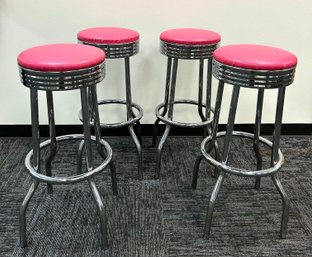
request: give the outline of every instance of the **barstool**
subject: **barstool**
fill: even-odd
[[[104,79],[105,71],[105,56],[104,52],[94,47],[75,44],[50,44],[31,48],[24,51],[18,56],[18,62],[20,75],[22,83],[30,89],[32,133],[32,149],[27,155],[25,159],[25,165],[33,179],[31,186],[26,196],[23,201],[20,211],[20,242],[23,247],[27,246],[26,235],[26,209],[32,197],[40,182],[44,182],[48,184],[48,192],[52,194],[52,185],[59,184],[72,184],[87,180],[99,211],[100,217],[100,225],[102,240],[102,246],[105,250],[108,246],[107,235],[107,223],[105,215],[105,208],[101,197],[94,182],[95,175],[103,171],[108,164],[111,170],[112,185],[114,194],[117,195],[116,173],[114,165],[111,161],[112,157],[112,150],[107,142],[101,139],[97,101],[96,88],[96,84]],[[81,102],[83,121],[83,134],[75,134],[60,136],[56,137],[54,116],[53,95],[53,91],[75,90],[73,89],[80,89]],[[86,155],[86,172],[66,177],[52,176],[51,168],[51,164],[56,154],[58,141],[59,142],[69,140],[84,140]],[[38,104],[38,90],[42,90],[46,92],[48,112],[50,139],[40,143]],[[95,167],[93,164],[91,141],[95,141],[97,149],[104,160],[100,165]],[[45,160],[45,165],[46,175],[41,173],[40,160],[40,150],[50,147],[50,152],[48,156]],[[90,106],[94,124],[95,136],[92,136],[90,130]],[[90,98],[87,94],[87,90],[90,90]]]
[[[140,120],[143,115],[143,109],[136,103],[132,102],[130,74],[130,57],[138,53],[139,49],[139,33],[133,30],[123,28],[111,27],[98,27],[94,28],[90,28],[80,31],[77,35],[78,41],[83,44],[97,47],[105,51],[107,59],[113,59],[124,58],[126,95],[126,100],[114,99],[99,100],[98,105],[113,104],[119,104],[126,105],[127,120],[123,122],[113,123],[109,124],[105,123],[100,123],[101,127],[107,129],[124,127],[127,126],[130,134],[137,148],[138,168],[138,178],[143,179],[142,164],[142,154],[141,143]],[[137,124],[137,128],[138,138],[136,135],[133,128],[133,124]],[[138,112],[135,115],[134,109]]]
[[[270,176],[282,199],[283,205],[283,211],[280,232],[281,239],[286,237],[288,220],[289,205],[289,201],[285,192],[276,174],[281,168],[284,162],[284,158],[280,148],[280,139],[282,116],[286,86],[292,84],[294,78],[297,61],[297,59],[293,54],[278,48],[259,45],[242,44],[221,47],[213,53],[213,76],[219,80],[218,90],[215,107],[215,115],[213,125],[212,134],[204,139],[201,145],[201,154],[195,162],[192,187],[195,189],[197,184],[199,164],[203,158],[220,171],[217,181],[211,194],[206,220],[205,229],[205,235],[208,239],[210,231],[213,211],[216,199],[220,190],[226,174],[249,177],[256,177],[256,182],[255,187],[260,188],[260,177]],[[240,89],[242,87],[258,90],[254,134],[238,131],[233,131],[236,112]],[[253,142],[253,146],[257,161],[257,166],[255,170],[251,170],[230,166],[228,163],[231,141],[233,136],[241,138],[251,139]],[[277,89],[278,93],[276,107],[274,130],[272,142],[265,138],[260,136],[264,91],[270,89]],[[227,127],[225,132],[218,132],[218,125],[224,86],[225,83],[233,85],[232,95],[228,117]],[[221,160],[212,157],[210,153],[218,137],[224,137],[224,142]],[[262,156],[260,150],[260,143],[271,149],[271,153],[270,168],[262,168]]]
[[[221,38],[219,34],[209,30],[190,28],[180,28],[178,29],[172,29],[162,32],[160,36],[160,52],[164,55],[168,57],[167,62],[166,85],[164,101],[156,107],[155,113],[157,118],[154,123],[153,140],[153,146],[156,146],[157,134],[157,126],[160,121],[166,124],[166,128],[157,148],[156,173],[155,175],[157,179],[160,174],[161,158],[163,146],[169,134],[171,127],[175,126],[187,128],[203,128],[207,130],[211,123],[212,123],[213,115],[211,108],[211,83],[212,55],[214,51],[219,45]],[[175,91],[177,75],[178,60],[199,60],[199,78],[198,101],[186,99],[179,99],[175,100]],[[173,120],[174,104],[182,104],[197,105],[201,122],[193,123],[178,122]],[[206,91],[205,104],[203,104],[204,62],[207,58],[207,72]]]

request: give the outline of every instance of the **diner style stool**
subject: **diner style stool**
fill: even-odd
[[[136,103],[132,102],[130,74],[130,57],[138,53],[139,49],[139,33],[133,30],[115,27],[98,27],[94,28],[89,28],[78,32],[77,37],[80,43],[97,47],[105,51],[107,59],[114,59],[123,58],[124,62],[125,72],[126,100],[114,99],[107,99],[99,101],[97,105],[116,104],[126,105],[127,120],[122,122],[106,124],[108,123],[100,123],[101,127],[106,129],[123,127],[127,126],[130,134],[137,148],[138,168],[138,178],[143,179],[142,164],[142,152],[141,141],[140,122],[139,122],[143,115],[143,109]],[[138,130],[137,129],[138,137],[134,131],[133,126],[136,123]],[[138,112],[135,115],[134,109]]]
[[[254,177],[256,180],[255,188],[260,188],[260,177],[270,176],[282,199],[283,208],[280,232],[280,238],[286,238],[289,208],[289,201],[280,181],[277,176],[277,172],[281,169],[284,159],[283,155],[280,149],[280,139],[282,116],[286,86],[292,84],[294,78],[297,61],[297,58],[291,53],[281,49],[267,46],[246,44],[239,44],[221,47],[214,52],[213,57],[213,74],[219,81],[215,107],[215,113],[212,131],[212,134],[204,139],[201,145],[201,154],[195,162],[192,186],[195,190],[197,183],[199,166],[202,159],[204,158],[212,165],[218,169],[219,173],[217,181],[211,194],[206,218],[205,231],[205,235],[208,239],[210,233],[213,211],[216,199],[226,175],[233,175],[249,177]],[[254,134],[238,131],[233,131],[237,106],[241,87],[257,90],[258,91],[254,130]],[[253,170],[235,167],[228,164],[228,160],[232,138],[234,137],[251,139],[257,161],[257,167]],[[277,89],[277,97],[274,130],[272,142],[265,138],[260,136],[261,122],[263,105],[264,91],[269,89]],[[218,125],[224,87],[225,83],[233,85],[233,89],[226,131],[222,132],[218,132]],[[220,161],[212,157],[210,153],[216,141],[219,137],[224,137],[224,143]],[[270,157],[270,165],[267,169],[262,167],[262,156],[260,150],[260,143],[269,148],[271,152]]]
[[[154,123],[153,140],[153,146],[156,146],[157,136],[157,124],[161,121],[167,125],[161,139],[157,147],[157,151],[156,170],[155,177],[159,179],[160,171],[162,150],[171,128],[173,126],[188,128],[204,128],[204,132],[211,125],[213,118],[213,114],[211,108],[211,99],[212,55],[214,51],[219,45],[221,38],[219,34],[215,32],[203,29],[187,28],[180,28],[176,29],[172,29],[162,32],[160,36],[160,52],[164,55],[168,57],[167,62],[166,84],[164,102],[158,105],[155,111],[157,119]],[[187,99],[179,99],[175,100],[175,92],[177,75],[178,63],[179,60],[199,60],[199,66],[198,101]],[[192,123],[180,122],[173,120],[174,108],[174,104],[186,104],[198,106],[197,107],[201,122]],[[203,102],[204,66],[204,61],[207,60],[207,75],[206,88],[205,105]]]
[[[27,155],[25,159],[25,165],[27,169],[32,177],[33,181],[27,194],[23,201],[20,211],[20,242],[23,247],[27,246],[26,235],[26,209],[32,197],[40,182],[44,182],[48,184],[48,192],[52,194],[52,185],[59,184],[72,184],[87,180],[100,214],[100,225],[102,241],[102,246],[105,250],[108,246],[107,233],[107,224],[103,202],[94,181],[96,175],[103,171],[108,164],[110,166],[113,191],[116,196],[117,192],[116,175],[115,167],[112,161],[112,150],[108,143],[101,138],[101,132],[99,122],[99,116],[97,103],[96,86],[98,82],[102,81],[105,75],[105,56],[104,52],[94,47],[75,44],[51,44],[31,48],[26,50],[19,54],[18,59],[19,70],[22,83],[30,89],[32,133],[32,149]],[[56,137],[53,100],[53,91],[60,91],[73,90],[80,89],[81,103],[83,122],[83,134],[77,134],[65,135]],[[69,140],[84,140],[86,156],[86,172],[65,177],[57,176],[52,176],[51,168],[51,164],[56,154],[58,141],[59,142]],[[46,92],[49,123],[50,139],[40,143],[38,104],[38,89]],[[93,161],[91,141],[95,142],[98,151],[104,160],[100,165],[94,166]],[[48,147],[50,148],[50,152],[48,156],[45,160],[45,165],[46,175],[42,174],[40,164],[40,154],[41,150]],[[93,117],[95,136],[91,136],[90,117],[90,112]],[[87,90],[91,91],[88,98]]]

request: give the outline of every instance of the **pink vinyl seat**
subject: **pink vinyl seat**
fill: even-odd
[[[238,44],[234,45],[224,46],[215,51],[213,55],[215,60],[223,64],[239,68],[247,69],[262,70],[281,70],[285,69],[294,68],[297,63],[297,59],[295,55],[289,52],[279,48],[269,46],[250,44]]]
[[[192,28],[180,28],[176,29],[170,29],[165,31],[160,34],[161,49],[161,53],[169,57],[175,57],[181,59],[205,59],[210,58],[213,52],[219,45],[221,38],[221,36],[217,33],[209,30]]]
[[[89,28],[81,31],[77,33],[78,40],[91,43],[100,44],[124,44],[131,43],[135,42],[139,40],[139,33],[133,30],[124,28],[114,27],[96,27],[94,28]]]
[[[17,59],[18,63],[21,67],[38,71],[47,71],[45,72],[54,71],[59,72],[76,70],[88,68],[101,64],[105,59],[105,53],[96,48],[74,44],[66,43],[68,44],[52,44],[39,46],[30,48],[26,50],[19,54]]]
[[[221,37],[218,33],[211,31],[203,29],[189,28],[179,28],[177,29],[170,29],[165,31],[160,34],[160,40],[170,43],[184,45],[206,45],[219,43],[221,39]]]
[[[77,40],[81,43],[98,47],[105,51],[107,58],[122,58],[129,57],[138,53],[139,49],[139,33],[133,30],[125,28],[113,27],[96,27],[94,28],[90,28],[79,31],[77,35]]]
[[[48,193],[53,193],[52,185],[59,184],[72,184],[87,180],[99,211],[102,240],[102,247],[107,249],[108,245],[105,210],[102,200],[94,181],[96,175],[102,172],[109,165],[111,171],[113,194],[117,194],[116,172],[115,167],[112,161],[112,150],[108,143],[101,138],[101,131],[99,125],[99,120],[96,91],[95,87],[98,82],[102,81],[105,75],[105,53],[101,50],[92,46],[88,46],[76,44],[51,44],[30,48],[20,53],[17,58],[21,80],[24,85],[30,89],[32,134],[32,149],[27,155],[25,159],[25,165],[29,173],[32,177],[33,181],[23,201],[20,211],[20,242],[22,247],[26,247],[27,243],[26,234],[26,212],[29,202],[34,194],[40,182],[47,182]],[[56,136],[53,97],[53,91],[75,90],[80,89],[80,96],[83,120],[83,134],[73,134],[60,136]],[[56,158],[57,145],[63,141],[69,140],[80,140],[80,148],[84,147],[85,149],[87,167],[82,167],[82,156],[79,156],[77,166],[74,171],[79,170],[78,174],[66,176],[52,176],[52,161]],[[48,112],[49,130],[50,138],[40,143],[38,90],[44,90],[46,93]],[[91,145],[91,141],[95,142],[97,149],[103,160],[99,165],[93,167],[93,162]],[[41,167],[41,163],[43,158],[41,153],[43,148],[49,148],[49,153],[43,162],[45,167],[45,175]],[[91,136],[90,120],[93,116],[95,136]]]
[[[97,48],[89,46],[85,46],[74,44],[49,44],[30,48],[20,53],[17,59],[20,70],[22,82],[25,86],[41,90],[61,90],[79,88],[95,84],[103,80],[105,73],[105,53]]]
[[[205,159],[219,171],[217,181],[211,195],[206,218],[205,231],[205,235],[208,239],[210,232],[213,212],[215,203],[226,174],[255,178],[255,188],[260,189],[261,177],[271,177],[274,184],[282,199],[283,205],[282,219],[280,229],[280,237],[285,239],[287,231],[289,205],[289,201],[278,177],[277,173],[281,168],[284,162],[284,158],[280,148],[280,138],[284,100],[286,87],[293,83],[297,62],[296,56],[289,52],[275,47],[261,45],[245,44],[238,44],[220,47],[213,54],[213,75],[219,81],[215,107],[215,113],[212,129],[212,134],[203,140],[201,146],[201,154],[196,160],[193,173],[192,187],[195,189],[197,185],[199,167],[201,160]],[[234,131],[234,125],[240,90],[241,87],[257,90],[256,111],[254,129],[254,133],[249,133],[242,131]],[[229,163],[230,149],[233,136],[243,139],[248,139],[252,141],[252,145],[256,159],[256,166],[252,169],[245,167],[237,167]],[[261,130],[262,113],[264,102],[264,92],[268,89],[277,89],[277,95],[274,126],[272,133],[272,141],[260,136]],[[218,132],[218,127],[223,94],[225,84],[233,85],[226,131]],[[264,154],[261,150],[260,145],[261,144],[270,149],[270,163],[268,167],[264,167],[262,159]],[[211,152],[219,141],[223,142],[223,149],[222,154],[218,152],[215,156],[211,156]],[[253,106],[246,106],[244,109],[251,113]],[[223,138],[223,140],[216,141],[219,138]]]

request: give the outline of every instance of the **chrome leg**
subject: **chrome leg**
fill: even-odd
[[[227,164],[231,141],[232,137],[232,133],[234,128],[234,124],[236,113],[237,105],[239,96],[240,88],[239,86],[234,86],[233,88],[232,97],[231,101],[230,108],[227,125],[226,133],[224,143],[223,153],[222,158],[222,162]]]
[[[38,102],[38,94],[36,89],[30,89],[31,114],[32,130],[32,143],[33,153],[32,164],[35,170],[40,174],[40,145],[39,147],[40,141],[39,125]],[[26,234],[26,211],[29,203],[39,183],[39,181],[34,180],[30,188],[23,201],[21,206],[19,218],[20,224],[20,243],[23,248],[27,245]]]
[[[207,78],[206,97],[206,113],[205,111],[206,120],[210,119],[211,111],[211,96],[212,76],[212,58],[208,59]],[[216,159],[219,161],[221,160],[221,155],[220,157],[219,149],[218,145],[217,140],[214,140],[214,150]],[[213,129],[212,125],[208,125],[206,129],[205,127],[204,134],[204,136],[211,135],[212,135],[212,131]],[[216,178],[217,177],[219,176],[219,172],[216,166],[214,170],[212,173],[212,177]]]
[[[168,108],[168,103],[170,86],[171,76],[172,58],[170,57],[168,57],[167,64],[166,83],[165,93],[164,106],[161,116],[165,116],[167,112]],[[155,147],[157,142],[157,128],[160,121],[158,117],[154,123],[153,132],[153,136],[152,147]]]
[[[207,76],[206,93],[206,105],[205,114],[206,120],[210,119],[211,111],[211,96],[212,78],[212,58],[210,58],[208,59]],[[204,128],[204,137],[210,134],[209,132],[210,126],[206,128]]]
[[[202,107],[203,89],[203,81],[204,63],[204,59],[200,59],[199,62],[199,81],[198,98],[198,113],[202,121],[205,121],[206,119],[206,118],[203,113]]]
[[[113,195],[117,196],[118,194],[117,178],[116,175],[116,168],[114,163],[112,159],[111,162],[109,164],[110,169],[111,173],[111,181],[112,185]],[[104,155],[103,156],[104,152],[102,148],[101,154],[102,158],[106,158],[106,154]]]
[[[278,96],[277,101],[275,121],[273,138],[273,142],[271,158],[271,165],[273,166],[276,161],[278,157],[278,153],[280,141],[281,128],[282,122],[283,108],[284,104],[284,100],[286,88],[284,87],[278,89]]]
[[[210,118],[211,106],[211,97],[212,79],[212,58],[210,58],[208,59],[207,76],[206,94],[206,110],[205,108],[206,113],[205,114],[206,120]]]
[[[81,97],[82,112],[83,122],[83,126],[84,136],[85,146],[86,156],[87,170],[91,170],[93,166],[92,159],[91,138],[91,133],[90,118],[89,113],[90,115],[89,108],[87,89],[86,88],[82,88],[80,89]]]
[[[132,125],[131,124],[128,128],[130,134],[136,146],[137,150],[138,166],[138,177],[141,181],[143,179],[142,164],[142,151],[141,146],[139,141],[135,135],[135,133]]]
[[[133,112],[132,107],[131,85],[130,76],[130,66],[129,57],[125,57],[125,76],[126,92],[126,96],[127,114],[127,118],[128,120],[132,119]],[[138,139],[135,133],[134,132],[133,127],[132,125],[128,127],[131,136],[137,149],[138,163],[138,178],[141,179],[143,178],[142,163],[142,153],[140,141]]]
[[[98,208],[100,218],[100,222],[101,240],[101,244],[103,249],[108,249],[109,244],[108,246],[107,227],[107,221],[105,213],[105,208],[103,202],[103,201],[100,195],[93,179],[89,179],[88,182],[93,196],[95,201]]]
[[[212,133],[211,135],[212,139],[209,145],[208,146],[207,152],[209,152],[214,148],[212,147],[216,147],[215,141],[216,143],[216,137],[218,130],[219,121],[221,109],[221,105],[223,96],[224,86],[224,82],[220,80],[218,85],[218,89],[216,98],[215,109],[214,118],[212,128]]]
[[[177,57],[173,59],[172,75],[172,79],[170,85],[169,99],[168,106],[168,119],[172,120],[173,116],[174,102],[175,90],[177,73],[178,61]],[[171,127],[168,123],[166,127],[165,131],[158,145],[157,150],[156,168],[155,177],[158,178],[160,174],[161,158],[163,146],[169,134]]]
[[[55,157],[57,149],[56,140],[55,121],[54,117],[54,113],[53,98],[52,91],[46,91],[47,105],[48,110],[49,126],[50,138],[51,142],[50,147],[50,153],[48,157],[46,158],[45,163],[45,167],[47,176],[52,176],[51,168],[51,164],[53,160]],[[48,192],[49,194],[53,193],[53,191],[52,184],[47,183],[48,188]]]
[[[234,124],[236,114],[237,104],[239,96],[240,87],[234,86],[233,89],[232,96],[229,113],[226,133],[224,143],[224,147],[223,151],[222,160],[223,163],[227,163],[229,153],[230,149],[230,146]],[[213,211],[215,203],[217,197],[225,176],[224,172],[220,171],[220,174],[217,181],[212,193],[211,196],[210,200],[206,219],[205,232],[204,237],[209,238],[210,231]],[[216,132],[213,132],[213,136],[215,136],[214,133]]]
[[[84,149],[84,140],[80,140],[82,141],[80,142],[77,154],[77,174],[82,174],[82,157]]]
[[[165,92],[164,105],[164,107],[161,116],[165,116],[167,113],[168,109],[168,105],[170,86],[171,78],[172,62],[172,58],[170,57],[168,57],[167,62],[166,82]],[[157,142],[157,125],[159,124],[160,120],[158,117],[154,123],[153,132],[153,141],[152,146],[155,147]]]
[[[212,139],[206,150],[208,152],[210,152],[214,147],[217,160],[221,160],[221,156],[220,156],[217,142],[216,137],[218,131],[218,127],[222,101],[224,88],[224,83],[223,81],[219,81],[218,89],[216,98],[215,109],[215,114],[212,127],[212,131],[208,131],[210,135],[211,133]],[[203,158],[202,154],[201,156],[198,156],[195,162],[194,168],[193,171],[192,188],[196,190],[197,184],[199,167],[200,163]],[[213,176],[215,176],[219,175],[219,171],[216,167]]]
[[[218,196],[219,192],[224,180],[225,176],[225,174],[221,171],[217,181],[211,194],[207,213],[206,218],[204,233],[204,237],[208,239],[210,234],[212,219],[213,212],[216,200]]]
[[[271,158],[271,166],[273,166],[277,160],[278,158],[278,152],[280,143],[280,139],[282,120],[283,108],[284,104],[284,100],[286,88],[284,87],[278,89],[278,94],[276,112],[275,125],[273,137],[273,142]],[[284,190],[276,174],[275,173],[272,177],[273,182],[277,189],[282,199],[283,207],[282,219],[281,223],[280,236],[281,238],[285,238],[287,233],[288,219],[289,219],[288,214],[289,216],[289,201],[285,191]]]
[[[217,140],[214,140],[213,148],[214,150],[215,155],[215,159],[220,162],[222,159],[219,149],[218,143]],[[216,167],[215,166],[213,173],[212,171],[211,175],[213,178],[217,178],[219,176],[219,172],[220,173],[218,168]],[[211,130],[208,126],[208,134],[210,134],[211,136],[212,132]]]
[[[289,200],[276,174],[275,174],[271,176],[271,177],[275,186],[277,189],[282,199],[283,207],[282,218],[281,222],[280,235],[281,238],[286,238],[288,224],[289,216]]]
[[[33,165],[36,170],[40,173],[40,146],[39,148],[40,141],[39,122],[38,103],[38,95],[37,90],[33,89],[30,89],[31,107],[31,111],[32,131],[32,138],[33,158]]]
[[[116,169],[115,165],[113,161],[112,160],[109,164],[110,169],[111,173],[111,176],[113,195],[117,196],[118,194],[117,178],[116,175]],[[105,158],[106,155],[102,155],[102,158]],[[103,154],[103,151],[102,152]]]
[[[90,120],[88,106],[90,106],[88,99],[87,89],[86,88],[82,88],[80,89],[81,95],[82,113],[83,117],[83,125],[85,145],[86,156],[87,170],[91,170],[93,166],[92,159],[91,143]],[[107,236],[107,227],[105,215],[105,209],[102,200],[93,180],[94,179],[89,179],[88,182],[99,211],[100,215],[100,223],[102,239],[102,247],[105,249],[109,248],[108,247]],[[91,96],[94,96],[93,92]],[[93,106],[93,112],[94,110],[94,104]],[[94,102],[92,99],[92,103]],[[96,117],[93,118],[97,119]]]
[[[212,136],[212,140],[210,146],[208,146],[209,150],[209,152],[214,148],[216,159],[221,162],[221,156],[219,150],[218,144],[216,139],[216,135],[218,131],[219,120],[223,95],[224,87],[224,83],[223,81],[219,81],[218,89],[216,98],[215,109],[214,118],[213,123],[211,129],[209,126],[207,129],[208,134]],[[212,69],[212,59],[209,59],[208,64],[207,85],[206,106],[206,114],[207,120],[210,116],[211,107],[211,91]],[[217,167],[215,167],[214,171],[212,174],[213,177],[218,177],[219,175],[219,171]]]
[[[101,131],[99,114],[97,102],[97,97],[96,86],[92,86],[90,90],[93,116],[94,124],[94,130],[96,139],[97,149],[103,159],[107,158],[106,157],[106,153],[104,151],[100,142],[101,138]],[[109,164],[111,175],[113,193],[114,195],[118,195],[118,190],[116,174],[116,169],[113,160],[111,160]]]
[[[217,141],[215,141],[214,145],[215,159],[220,162],[222,158],[221,159],[221,155],[219,151],[219,147]],[[216,166],[215,168],[211,175],[213,178],[217,178],[219,176],[219,172],[220,173],[218,168]]]
[[[113,195],[117,196],[118,194],[118,189],[116,172],[116,168],[114,163],[112,159],[109,164],[110,171],[111,175],[111,181],[112,185]],[[107,155],[104,151],[102,147],[100,146],[98,146],[97,149],[103,159],[105,159]]]
[[[256,111],[256,115],[254,137],[253,146],[254,150],[257,160],[257,170],[261,170],[262,168],[262,157],[260,151],[259,144],[259,140],[261,128],[261,122],[263,106],[264,90],[265,89],[259,89],[258,92],[257,107]],[[261,181],[261,177],[256,177],[255,186],[256,190],[260,188]]]
[[[93,118],[93,110],[92,97],[91,88],[93,87],[88,87],[87,90],[88,105],[89,117],[90,121],[93,120],[94,116]]]
[[[155,177],[157,180],[160,176],[161,158],[162,154],[162,150],[165,142],[170,132],[171,128],[171,126],[167,124],[163,135],[158,145],[157,149],[156,170]]]
[[[135,122],[135,133],[137,136],[140,146],[142,146],[142,133],[140,120],[139,122],[138,120],[136,124]],[[132,117],[134,117],[134,113],[133,112]]]
[[[193,170],[192,186],[193,189],[195,190],[197,187],[198,176],[199,168],[200,164],[204,157],[205,156],[202,155],[198,156],[195,162],[195,164]]]
[[[141,125],[140,121],[137,121],[135,124],[135,134],[136,134],[140,145],[142,145],[142,136],[141,129]],[[131,117],[134,118],[136,117],[134,111],[133,113],[133,109],[132,112]]]
[[[19,218],[20,238],[20,243],[22,247],[26,247],[27,243],[26,230],[26,211],[29,203],[34,193],[38,186],[39,182],[35,180],[34,180],[31,186],[22,203],[20,210]]]

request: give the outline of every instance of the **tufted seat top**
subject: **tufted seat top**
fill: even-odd
[[[78,32],[77,36],[78,40],[89,43],[98,44],[119,44],[132,43],[139,40],[139,33],[133,30],[124,28],[112,27],[97,27],[93,28],[90,28],[82,30],[83,31]]]
[[[297,59],[295,55],[287,51],[277,48],[268,46],[248,44],[239,44],[235,45],[230,45],[221,47],[214,51],[213,56],[215,60],[223,64],[239,68],[259,70],[281,70],[295,67],[297,63]]]
[[[189,28],[179,28],[177,29],[173,29],[167,30],[161,33],[160,38],[160,40],[170,43],[186,45],[199,45],[216,44],[221,41],[221,37],[218,33],[211,31],[203,29]]]
[[[17,58],[18,64],[24,68],[33,70],[38,71],[51,71],[60,72],[76,70],[88,68],[101,64],[105,59],[105,53],[101,50],[95,47],[78,44],[50,44],[30,48],[20,53]]]

